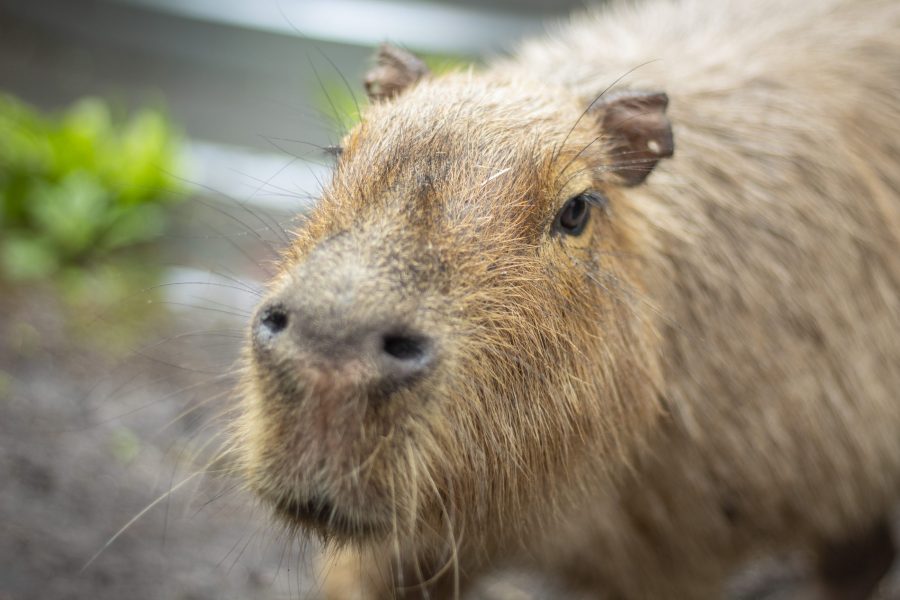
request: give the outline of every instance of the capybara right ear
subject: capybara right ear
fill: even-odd
[[[607,139],[613,171],[625,186],[634,186],[643,182],[660,159],[671,157],[674,151],[674,141],[671,125],[665,113],[668,103],[667,94],[660,92],[629,91],[608,93],[596,102],[593,109],[601,114],[603,134]]]
[[[368,98],[373,101],[391,98],[395,96],[430,73],[429,69],[423,61],[411,53],[395,46],[385,43],[380,46],[375,57],[375,65],[365,74],[364,83]]]

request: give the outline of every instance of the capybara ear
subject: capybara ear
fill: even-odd
[[[398,94],[411,85],[431,73],[423,61],[409,52],[395,46],[385,43],[380,46],[375,57],[375,66],[366,73],[364,83],[368,97],[373,101],[390,98]]]
[[[667,94],[660,92],[621,91],[604,95],[594,105],[593,110],[602,116],[602,128],[608,143],[613,171],[625,186],[632,186],[642,183],[661,159],[673,156],[674,143],[671,125],[665,113],[668,103]]]

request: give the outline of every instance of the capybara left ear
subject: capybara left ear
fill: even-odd
[[[608,94],[598,100],[592,109],[602,115],[602,128],[608,151],[612,169],[623,185],[630,186],[638,185],[644,181],[660,159],[673,156],[674,142],[671,125],[665,113],[668,103],[667,94],[660,92],[621,91]]]
[[[375,57],[375,65],[365,74],[364,83],[368,98],[373,101],[391,98],[431,73],[423,61],[409,52],[395,46],[385,43],[380,46]]]

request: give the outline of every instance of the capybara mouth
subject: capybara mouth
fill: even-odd
[[[304,501],[287,498],[282,498],[275,503],[276,514],[293,526],[300,526],[314,530],[323,535],[355,539],[375,537],[387,532],[387,526],[366,517],[353,518],[337,508],[333,503],[323,497],[316,497]]]

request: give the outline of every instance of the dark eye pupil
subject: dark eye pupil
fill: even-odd
[[[581,196],[577,196],[567,201],[559,215],[558,222],[558,226],[561,231],[570,235],[577,235],[582,232],[586,224],[589,212],[587,203]]]

